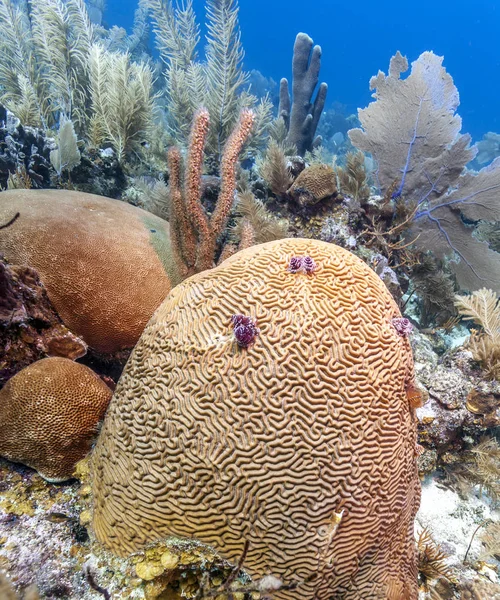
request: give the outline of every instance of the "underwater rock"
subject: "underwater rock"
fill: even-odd
[[[87,454],[97,432],[97,425],[103,417],[112,393],[106,384],[87,367],[64,358],[46,358],[32,364],[13,376],[0,391],[0,455],[12,461],[25,464],[37,470],[41,476],[50,481],[63,481],[73,476],[75,464]]]
[[[93,494],[93,532],[104,546],[121,557],[167,535],[198,539],[215,547],[225,558],[237,562],[249,542],[243,568],[254,578],[270,574],[287,582],[300,582],[300,599],[327,599],[335,592],[346,598],[384,597],[389,587],[416,600],[416,561],[412,522],[419,502],[419,484],[416,465],[416,421],[405,390],[414,380],[409,338],[398,336],[390,321],[401,313],[379,277],[356,256],[334,245],[314,240],[285,239],[242,250],[212,270],[194,276],[175,287],[150,321],[133,352],[110,405],[99,439],[90,459]],[[240,348],[233,334],[232,316],[240,314],[251,316],[260,331],[253,344]],[[289,271],[290,257],[311,257],[317,268],[310,274]],[[297,592],[282,590],[279,598],[297,598]]]
[[[0,250],[11,263],[30,266],[36,269],[52,303],[66,326],[95,350],[104,354],[112,354],[134,346],[151,315],[170,290],[169,275],[174,269],[169,240],[169,227],[167,222],[147,212],[123,202],[80,192],[57,190],[14,190],[2,192],[0,208],[0,223],[8,222],[17,211],[21,215],[12,225],[2,231]]]
[[[2,353],[0,360],[0,388],[11,377],[25,367],[34,362],[49,355],[63,357],[74,360],[85,355],[87,348],[85,343],[65,327],[51,303],[36,271],[30,267],[9,265],[0,254],[0,346]]]
[[[112,149],[108,148],[103,151],[92,148],[83,147],[82,151],[81,162],[71,172],[71,188],[83,192],[100,195],[110,198],[119,198],[123,193],[127,185],[127,180],[123,168]]]
[[[371,263],[375,271],[382,280],[398,304],[401,302],[403,295],[403,290],[401,289],[401,285],[395,272],[389,265],[389,262],[387,258],[380,254],[376,254],[372,259]]]

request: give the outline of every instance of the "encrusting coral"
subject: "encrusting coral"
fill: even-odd
[[[168,223],[147,212],[123,202],[80,192],[56,190],[14,190],[2,192],[0,207],[0,223],[7,222],[17,211],[21,215],[11,226],[3,230],[0,240],[0,250],[12,264],[32,266],[36,269],[52,303],[66,326],[74,333],[82,337],[89,346],[101,353],[114,353],[134,346],[149,318],[171,288],[170,273],[176,274],[170,252]]]
[[[103,417],[112,393],[106,384],[86,366],[64,358],[47,358],[36,362],[22,370],[9,380],[0,392],[0,455],[15,462],[21,462],[37,470],[41,476],[50,481],[63,481],[72,477],[76,463],[87,454],[97,432],[97,425]]]
[[[91,482],[93,490],[93,529],[100,543],[122,557],[163,536],[193,537],[212,545],[225,557],[236,562],[249,542],[244,568],[255,578],[271,573],[283,581],[299,585],[300,598],[324,600],[336,593],[347,599],[385,597],[388,589],[398,589],[400,598],[417,599],[417,576],[413,521],[419,502],[420,487],[416,465],[416,420],[406,392],[413,384],[413,365],[408,336],[397,332],[391,319],[401,317],[398,308],[379,277],[356,256],[334,245],[315,240],[286,239],[255,246],[237,253],[217,267],[194,276],[175,287],[151,319],[134,350],[111,403],[91,459]],[[282,591],[278,598],[297,598],[297,591]],[[246,323],[247,329],[236,340],[234,328]]]

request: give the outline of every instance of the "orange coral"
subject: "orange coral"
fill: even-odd
[[[286,239],[244,249],[209,271],[194,276],[174,288],[148,324],[122,375],[91,459],[93,494],[93,528],[98,539],[116,554],[125,555],[163,536],[193,537],[215,546],[224,556],[237,562],[248,540],[245,568],[255,578],[271,573],[284,582],[301,581],[300,599],[325,600],[337,594],[345,600],[388,597],[389,589],[402,589],[410,600],[417,598],[417,576],[413,521],[420,497],[415,451],[416,422],[405,391],[413,382],[413,364],[408,336],[399,336],[390,322],[401,313],[379,277],[356,256],[336,246],[315,240]],[[237,343],[233,323],[242,316],[260,330],[250,344]],[[308,257],[316,268],[309,274],[288,269],[292,257]],[[297,592],[281,590],[279,598],[297,598]]]
[[[87,454],[97,431],[97,424],[103,417],[112,393],[103,381],[87,367],[64,358],[47,358],[36,362],[22,370],[9,380],[0,393],[0,454],[10,460],[22,463],[34,468],[48,481],[62,481],[72,477],[75,464]]]
[[[225,228],[234,199],[236,184],[236,168],[239,154],[251,131],[255,117],[253,111],[243,110],[235,128],[225,145],[221,165],[221,186],[213,214],[209,218],[201,202],[201,177],[203,165],[203,152],[209,125],[209,115],[207,110],[202,108],[194,116],[191,132],[183,193],[180,184],[180,154],[175,150],[169,151],[169,166],[171,173],[170,187],[171,191],[171,220],[175,233],[172,239],[174,254],[178,262],[178,272],[184,276],[205,270],[214,266],[217,240]]]
[[[33,266],[38,272],[50,299],[66,326],[99,352],[110,353],[134,346],[151,315],[170,290],[170,276],[176,271],[170,254],[169,227],[167,222],[151,214],[123,202],[80,192],[61,190],[15,190],[3,192],[0,207],[0,222],[6,221],[17,211],[21,216],[0,235],[0,250],[11,263]]]

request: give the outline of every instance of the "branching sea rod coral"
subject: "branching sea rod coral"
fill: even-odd
[[[295,592],[285,587],[276,594],[278,598],[307,600],[389,598],[389,590],[397,590],[397,599],[417,600],[417,576],[413,521],[420,497],[416,463],[416,419],[406,397],[414,376],[409,339],[397,333],[390,322],[401,314],[380,278],[356,256],[334,245],[314,240],[285,239],[242,250],[211,270],[197,274],[175,287],[150,321],[132,355],[117,388],[91,460],[93,495],[93,528],[99,541],[120,556],[168,535],[198,539],[215,547],[224,557],[237,562],[249,542],[244,567],[255,579],[271,573],[285,583],[303,582]],[[234,342],[233,315],[258,325],[260,333],[243,349]],[[293,256],[315,265],[312,275],[288,270]]]
[[[181,154],[177,148],[171,148],[168,155],[168,160],[170,175],[170,219],[172,246],[178,266],[178,276],[172,283],[176,283],[187,276],[210,268],[214,265],[217,241],[226,226],[230,211],[234,203],[236,184],[236,166],[240,152],[252,129],[254,122],[254,113],[246,109],[241,112],[240,117],[224,148],[220,168],[221,186],[213,213],[208,216],[201,202],[201,179],[203,167],[203,154],[210,121],[209,112],[205,109],[200,109],[195,115],[191,131],[187,162],[183,186],[181,176]]]

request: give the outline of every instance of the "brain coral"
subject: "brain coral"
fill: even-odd
[[[150,321],[133,352],[110,405],[91,462],[94,496],[93,528],[100,542],[121,556],[165,535],[195,537],[216,547],[226,557],[237,560],[247,539],[251,545],[244,566],[254,577],[271,573],[287,582],[317,576],[295,591],[278,593],[277,598],[326,599],[393,599],[417,598],[413,521],[419,502],[420,487],[416,467],[416,421],[405,392],[413,382],[413,362],[408,337],[400,336],[390,321],[401,314],[379,277],[356,256],[334,245],[314,240],[286,239],[255,246],[234,255],[214,269],[194,276],[175,287]],[[235,341],[232,316],[249,316],[259,331],[252,344],[242,348]],[[314,272],[289,271],[291,257],[312,257]]]
[[[48,481],[61,481],[71,478],[77,461],[81,460],[88,452],[97,432],[97,424],[103,417],[112,393],[105,383],[87,367],[65,358],[47,358],[38,361],[20,371],[0,390],[0,455],[13,461],[22,463],[36,469]]]
[[[300,205],[313,205],[324,199],[336,193],[336,177],[333,168],[328,165],[322,164],[314,164],[301,172],[291,187],[289,192]]]
[[[134,346],[151,315],[170,290],[169,269],[169,238],[168,225],[165,221],[127,203],[81,192],[57,190],[14,190],[3,192],[0,207],[0,223],[8,222],[17,211],[21,216],[9,227],[0,232],[0,250],[11,263],[29,265],[37,270],[53,304],[67,327],[80,336],[92,347],[100,352],[109,353]]]

